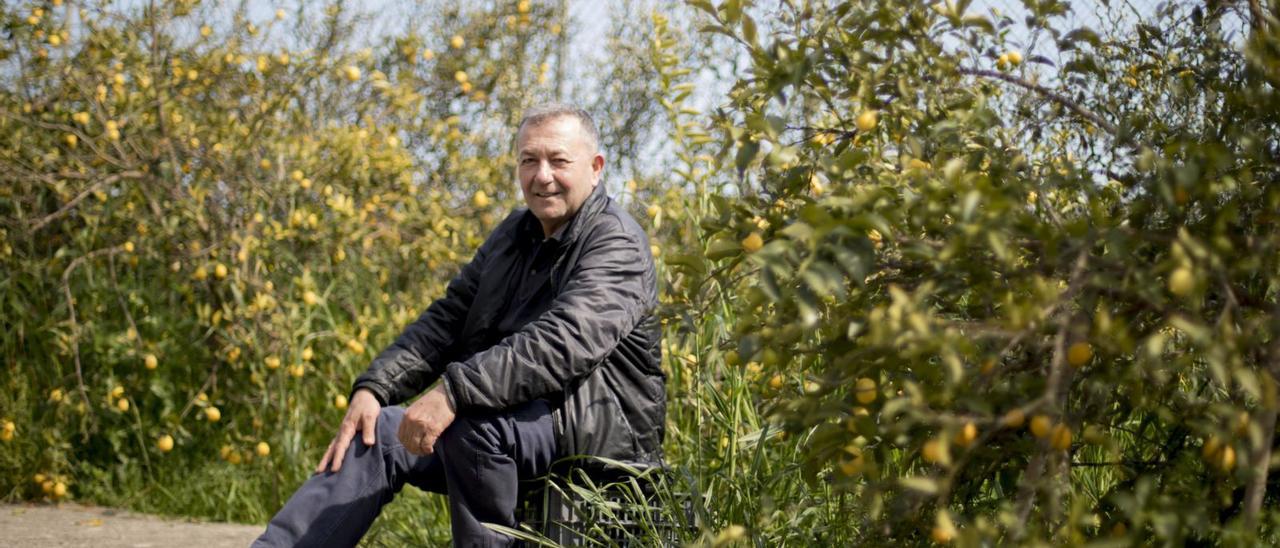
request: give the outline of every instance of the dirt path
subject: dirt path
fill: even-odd
[[[137,514],[110,508],[83,506],[74,504],[46,505],[5,504],[0,507],[0,529],[3,533],[0,544],[11,546],[122,548],[137,548],[181,546],[197,546],[201,548],[247,547],[262,531],[262,527],[220,523],[207,523]]]

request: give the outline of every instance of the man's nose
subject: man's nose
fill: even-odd
[[[548,161],[543,160],[538,162],[537,169],[535,172],[533,181],[537,183],[548,184],[553,181],[552,172],[550,164]]]

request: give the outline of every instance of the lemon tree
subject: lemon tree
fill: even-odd
[[[80,2],[18,2],[0,6],[0,20],[10,32],[0,50],[4,82],[0,87],[0,308],[6,311],[2,350],[7,369],[0,427],[0,482],[6,491],[28,497],[91,495],[130,503],[155,497],[126,496],[119,484],[145,490],[196,469],[192,482],[241,482],[247,497],[205,512],[224,518],[263,520],[304,477],[346,406],[351,379],[434,298],[497,222],[520,200],[509,152],[513,126],[527,105],[556,97],[562,63],[567,63],[567,16],[549,2],[440,2],[409,8],[409,22],[373,33],[369,15],[343,2],[325,2],[304,10],[259,13],[217,3],[177,1],[101,6]],[[630,139],[625,121],[657,108],[645,103],[645,79],[627,78],[643,65],[603,66],[622,78],[600,101],[609,101],[610,144]],[[190,492],[168,490],[167,512],[201,504]]]
[[[751,62],[726,99],[728,106],[706,120],[720,135],[718,186],[727,189],[701,224],[705,264],[695,265],[735,308],[736,328],[710,347],[758,370],[757,401],[768,407],[774,443],[799,444],[800,471],[814,489],[851,503],[858,517],[827,521],[810,535],[866,543],[1075,543],[1112,537],[1170,542],[1275,538],[1273,455],[1280,353],[1277,341],[1276,186],[1276,21],[1267,7],[1248,12],[1220,5],[1164,5],[1122,33],[1069,27],[1068,2],[1026,2],[1027,18],[1018,20],[979,9],[969,2],[744,2],[688,2],[703,14],[704,30],[723,37]],[[1011,28],[1045,40],[1025,53],[1012,38]],[[742,516],[762,530],[777,526],[759,514]]]

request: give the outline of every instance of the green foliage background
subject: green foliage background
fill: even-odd
[[[179,1],[142,6],[48,1],[5,4],[0,93],[0,305],[5,376],[0,394],[0,491],[7,500],[70,499],[262,524],[314,466],[333,431],[351,380],[432,298],[519,195],[510,178],[510,127],[529,104],[573,92],[601,118],[613,192],[647,222],[662,269],[670,399],[668,455],[704,526],[683,540],[697,544],[1080,543],[1243,543],[1274,541],[1276,386],[1280,363],[1276,162],[1280,27],[1275,3],[1173,3],[1115,32],[1073,27],[1069,2],[1026,0],[1021,21],[962,2],[621,3],[605,40],[606,60],[581,81],[569,45],[579,28],[552,2],[437,2],[410,9],[405,27],[363,46],[371,22],[342,2],[311,5],[264,19],[224,5]],[[443,544],[449,537],[441,498],[407,493],[381,517],[366,544]],[[1022,51],[1024,36],[1043,37],[1033,51]]]

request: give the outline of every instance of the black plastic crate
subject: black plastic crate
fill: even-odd
[[[689,538],[698,531],[691,497],[686,493],[672,490],[671,473],[667,469],[605,466],[594,463],[576,462],[572,468],[524,483],[516,518],[527,528],[551,543],[566,546],[680,546],[682,538]],[[673,505],[679,512],[668,511]]]

